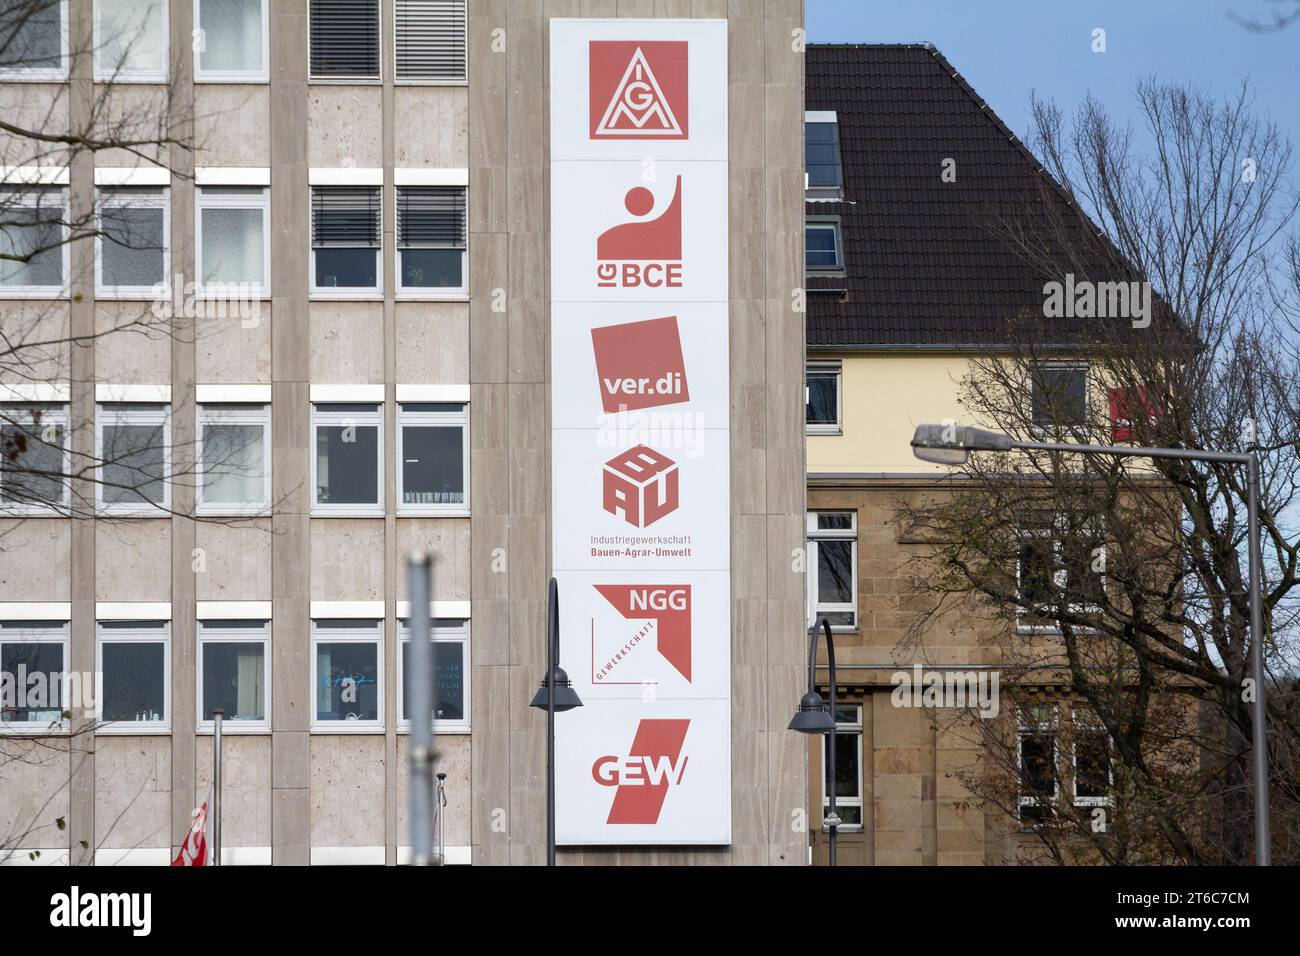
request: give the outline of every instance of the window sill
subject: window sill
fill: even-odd
[[[343,86],[347,85],[368,86],[382,86],[383,82],[382,77],[365,76],[361,77],[318,77],[309,75],[308,80],[309,85]]]
[[[346,509],[340,510],[322,510],[318,505],[311,509],[309,517],[316,518],[354,518],[381,519],[386,517],[386,513],[383,509],[373,510]]]
[[[394,78],[393,86],[420,87],[468,87],[468,82],[467,78],[448,79],[426,78]]]
[[[452,727],[440,727],[436,726],[432,729],[435,735],[469,735],[472,729],[467,725],[463,726],[457,725]],[[396,734],[403,736],[409,735],[411,731],[409,724],[402,724],[395,730]]]
[[[101,85],[152,85],[167,86],[169,79],[166,73],[147,73],[135,75],[125,74],[96,74],[93,78],[93,83]]]
[[[818,436],[825,437],[834,437],[843,435],[843,428],[836,426],[806,426],[805,434],[810,437],[814,437]]]
[[[261,74],[243,76],[238,74],[221,74],[217,73],[205,75],[196,73],[194,77],[194,84],[232,85],[236,84],[251,85],[269,85],[269,76]]]
[[[69,80],[69,72],[65,68],[56,70],[41,70],[37,69],[25,70],[0,71],[0,82],[9,83],[63,83]]]
[[[471,518],[471,511],[467,508],[442,509],[428,508],[422,508],[414,506],[401,506],[396,511],[396,517],[450,518]]]
[[[231,735],[271,735],[273,729],[268,725],[259,725],[254,727],[238,726],[240,722],[223,720],[222,733],[223,737]],[[214,730],[210,724],[206,727],[201,725],[195,731],[198,736],[214,736]]]
[[[0,299],[9,300],[34,299],[47,300],[69,299],[69,290],[62,287],[30,287],[0,286]]]
[[[36,726],[29,728],[19,723],[0,722],[0,737],[10,736],[23,737],[34,737],[38,736],[53,737],[64,737],[70,734],[69,722],[64,721],[60,727],[37,722]]]
[[[4,507],[0,505],[0,518],[66,518],[71,517],[68,503],[58,507],[20,506]]]
[[[309,732],[314,735],[384,735],[386,730],[381,726],[375,726],[367,724],[362,726],[350,727],[345,725],[356,722],[337,721],[337,727],[329,724],[319,725],[312,725]]]
[[[461,302],[466,303],[470,301],[470,296],[465,292],[460,290],[446,293],[402,291],[395,294],[395,301],[412,302],[427,301],[450,302]]]
[[[100,506],[95,510],[95,517],[99,519],[167,519],[172,517],[168,504],[160,507],[146,508],[135,508],[119,510]]]
[[[373,301],[380,302],[384,301],[384,292],[376,290],[351,290],[336,292],[314,289],[309,292],[309,301],[364,301],[369,302]]]
[[[106,724],[95,728],[95,736],[169,736],[172,732],[170,726],[151,725],[138,727],[126,725]]]
[[[105,288],[96,287],[94,294],[96,301],[135,301],[172,303],[172,290],[168,288],[159,290],[147,289],[128,289],[118,290],[111,287]]]
[[[195,516],[199,518],[267,518],[272,516],[270,505],[259,505],[243,508],[232,507],[226,508],[207,506],[198,506],[195,511]]]

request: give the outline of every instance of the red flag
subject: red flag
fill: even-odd
[[[210,852],[210,822],[208,810],[211,793],[211,788],[208,795],[194,813],[194,820],[171,866],[202,866],[211,865]]]
[[[1131,388],[1112,388],[1108,390],[1109,407],[1112,430],[1112,441],[1119,443],[1134,440],[1137,421],[1144,418],[1148,423],[1157,416],[1158,409],[1145,387]]]

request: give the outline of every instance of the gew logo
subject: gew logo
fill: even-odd
[[[689,719],[642,719],[627,756],[604,755],[593,763],[592,776],[598,784],[617,788],[606,824],[631,824],[652,825],[657,823],[669,788],[682,783],[689,758],[681,753],[690,723]]]

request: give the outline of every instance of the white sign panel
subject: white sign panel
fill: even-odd
[[[557,840],[566,845],[717,845],[730,843],[730,439],[728,311],[727,24],[711,20],[552,20],[550,24],[551,205],[552,561],[560,592],[561,661],[585,705],[557,716]]]

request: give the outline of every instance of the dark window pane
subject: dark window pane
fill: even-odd
[[[833,268],[839,266],[838,244],[835,228],[828,226],[810,226],[806,227],[806,264],[808,268]]]
[[[374,425],[354,426],[318,425],[317,433],[317,502],[324,504],[374,504],[379,502],[378,471],[377,467],[378,429]]]
[[[817,600],[819,604],[847,604],[853,601],[852,578],[852,559],[854,542],[850,540],[822,540],[817,542],[818,559],[817,574]]]
[[[1053,542],[1048,536],[1032,540],[1021,545],[1019,555],[1019,584],[1021,600],[1032,605],[1049,605],[1055,603],[1056,593],[1055,575],[1056,561]]]
[[[62,682],[64,670],[64,647],[62,643],[29,641],[0,643],[0,673],[7,676],[5,691],[0,697],[0,720],[45,725],[59,721],[63,711]],[[19,694],[20,685],[24,692]]]
[[[373,721],[379,719],[377,644],[349,642],[316,644],[317,679],[316,716],[317,720],[360,720]]]
[[[853,516],[849,513],[842,513],[822,512],[817,514],[817,528],[821,530],[850,530],[853,526]]]
[[[1077,732],[1075,744],[1076,760],[1076,792],[1079,797],[1096,798],[1109,796],[1110,787],[1110,757],[1107,734],[1102,731],[1085,730]]]
[[[1055,789],[1055,769],[1053,763],[1054,735],[1045,733],[1021,734],[1021,765],[1020,770],[1022,795],[1051,798]]]
[[[837,123],[805,123],[805,167],[807,174],[809,187],[839,187],[842,181],[841,161]]]
[[[837,372],[815,370],[806,372],[807,393],[806,424],[824,424],[833,425],[838,423],[838,401],[837,397],[839,376]]]
[[[310,0],[310,72],[312,76],[379,77],[379,0]]]
[[[60,200],[52,195],[35,200],[30,204],[17,204],[11,195],[0,189],[0,203],[4,208],[4,228],[0,233],[0,269],[0,286],[63,286],[63,246],[61,242],[64,213]]]
[[[403,288],[460,288],[463,284],[463,252],[458,249],[405,249],[400,251],[402,283]]]
[[[164,719],[165,707],[165,645],[159,642],[139,643],[104,642],[102,648],[103,682],[102,716],[105,721],[160,721]]]
[[[106,424],[102,430],[102,499],[104,503],[161,503],[164,499],[165,451],[165,430],[163,425]]]
[[[435,720],[460,721],[465,720],[464,703],[464,645],[457,641],[433,641],[435,677],[434,696]],[[410,721],[410,641],[405,639],[402,644],[403,703],[401,719]]]
[[[101,227],[104,233],[100,245],[101,267],[101,281],[104,286],[150,287],[165,281],[164,230],[164,209],[157,207],[129,207],[109,206],[101,209]]]
[[[0,425],[0,501],[9,504],[56,504],[63,500],[65,476],[63,459],[64,429],[62,425],[42,425],[39,414],[0,410],[0,420],[6,419],[15,423]]]
[[[373,289],[377,287],[377,257],[373,248],[316,248],[315,253],[315,285],[319,288],[360,288]]]
[[[456,504],[464,502],[464,432],[461,426],[418,426],[408,425],[403,427],[403,504]]]
[[[858,755],[858,745],[859,735],[855,733],[836,733],[836,777],[837,783],[835,792],[837,797],[855,798],[859,796],[858,782],[859,778]],[[827,760],[824,770],[825,776],[824,785],[829,782],[830,766]]]
[[[205,720],[211,719],[213,708],[223,708],[225,720],[264,720],[265,645],[261,642],[224,642],[206,642],[203,646],[203,661],[202,715]]]
[[[1049,427],[1058,422],[1063,425],[1079,425],[1084,423],[1086,414],[1086,369],[1079,367],[1041,367],[1034,370],[1032,384],[1032,421],[1035,426]]]
[[[61,69],[61,23],[60,0],[4,0],[0,5],[0,70]]]

